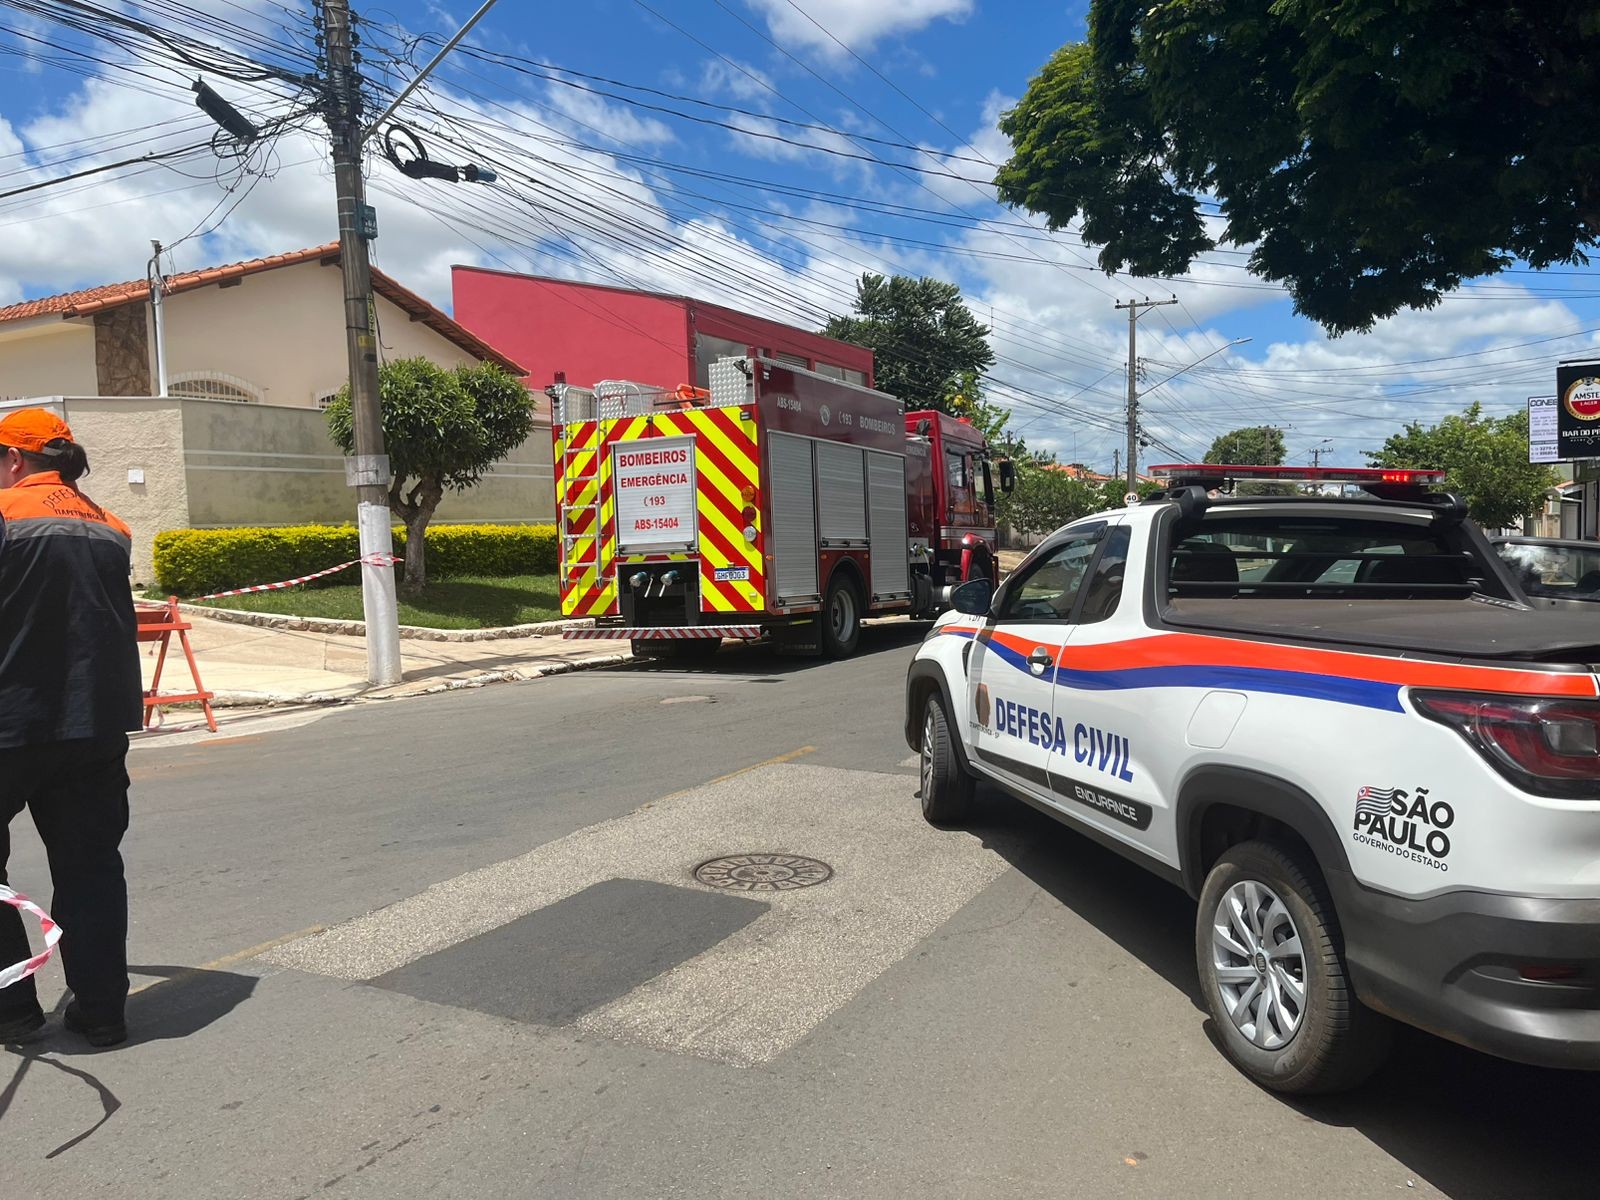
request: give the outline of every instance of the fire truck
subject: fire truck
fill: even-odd
[[[901,401],[883,392],[761,355],[755,349],[711,364],[708,389],[606,381],[585,389],[559,381],[550,387],[563,614],[593,620],[594,628],[568,629],[566,638],[627,639],[641,657],[691,657],[711,654],[724,639],[769,639],[786,648],[844,658],[856,650],[863,617],[902,614],[928,619],[943,609],[948,588],[975,577],[995,578],[995,490],[1014,484],[1010,462],[993,460],[981,433],[967,422],[935,411],[905,411]]]

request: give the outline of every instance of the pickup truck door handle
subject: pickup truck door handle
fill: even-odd
[[[1054,658],[1047,649],[1041,646],[1034,649],[1028,659],[1029,668],[1031,673],[1036,676],[1041,676],[1054,665]]]

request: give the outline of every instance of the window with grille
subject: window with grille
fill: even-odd
[[[315,395],[315,406],[320,411],[326,411],[332,402],[338,398],[342,389],[335,389]]]
[[[171,382],[168,388],[169,395],[181,397],[238,403],[260,402],[260,391],[244,380],[230,376],[214,374],[197,374],[179,377]]]

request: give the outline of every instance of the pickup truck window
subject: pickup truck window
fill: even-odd
[[[1502,543],[1496,547],[1501,557],[1512,566],[1524,591],[1534,595],[1592,600],[1600,600],[1600,548]]]
[[[1010,584],[998,619],[1002,621],[1060,621],[1069,619],[1080,589],[1101,539],[1097,534],[1067,541],[1031,566],[1026,574],[1019,576]]]
[[[1239,517],[1215,514],[1174,545],[1169,562],[1169,593],[1175,596],[1249,594],[1277,596],[1382,595],[1416,592],[1442,598],[1470,593],[1472,576],[1482,573],[1471,557],[1452,544],[1446,533],[1423,525],[1369,518],[1296,518],[1293,514]]]
[[[1105,620],[1115,612],[1122,594],[1131,535],[1127,526],[1117,526],[1107,536],[1103,552],[1095,565],[1093,574],[1085,587],[1077,624],[1090,624]]]

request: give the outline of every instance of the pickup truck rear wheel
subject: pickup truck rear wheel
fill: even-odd
[[[937,826],[961,825],[972,817],[975,806],[975,780],[963,767],[954,744],[949,722],[940,694],[935,690],[925,702],[919,759],[921,808],[926,821]]]
[[[1335,910],[1320,876],[1294,853],[1270,842],[1252,841],[1230,848],[1212,868],[1201,895],[1196,933],[1196,950],[1202,993],[1226,1055],[1245,1073],[1270,1090],[1288,1094],[1328,1093],[1360,1084],[1383,1062],[1392,1029],[1386,1020],[1359,1003],[1349,980]]]

